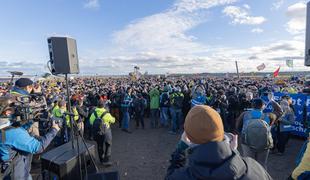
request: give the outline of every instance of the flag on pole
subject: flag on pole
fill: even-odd
[[[291,68],[293,68],[293,60],[286,60],[286,65]]]
[[[266,67],[264,63],[260,64],[262,65],[257,66],[257,70],[260,71],[265,69],[265,67]]]
[[[280,67],[273,73],[273,77],[277,77],[279,75]]]

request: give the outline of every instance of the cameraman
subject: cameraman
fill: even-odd
[[[31,180],[32,178],[30,174],[31,167],[30,163],[30,159],[32,154],[40,153],[44,151],[56,135],[60,128],[54,121],[52,127],[46,135],[37,138],[30,136],[26,129],[19,125],[24,122],[18,123],[11,123],[13,119],[11,118],[14,113],[14,108],[10,107],[12,98],[10,97],[0,97],[0,110],[1,124],[5,121],[10,125],[1,129],[0,150],[0,164],[1,166],[0,179],[8,180],[12,179],[15,180],[22,179]]]
[[[31,91],[32,93],[33,87],[33,81],[28,78],[22,78],[18,79],[15,83],[15,86],[10,90],[10,94],[16,96],[26,96],[30,95]]]
[[[15,85],[10,91],[10,94],[14,96],[15,97],[25,97],[30,96],[30,94],[33,90],[33,81],[28,78],[18,78],[20,79],[16,80]],[[27,129],[29,133],[35,136],[40,136],[39,131],[39,126],[38,122],[36,122],[29,124],[29,125],[28,129]],[[33,103],[35,102],[30,102]]]

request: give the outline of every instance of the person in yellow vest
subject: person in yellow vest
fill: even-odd
[[[53,116],[58,118],[62,118],[64,117],[64,113],[67,112],[66,103],[64,100],[62,100],[57,103],[55,103],[55,105],[52,110],[52,114]]]
[[[66,103],[64,100],[60,100],[60,101],[55,103],[55,105],[52,110],[52,116],[58,118],[65,119],[65,112],[67,112]],[[59,132],[55,138],[55,146],[59,146],[65,143],[66,142],[68,142],[68,137],[66,128],[62,128],[60,132]]]
[[[102,165],[108,166],[112,165],[110,161],[111,153],[112,139],[111,124],[115,123],[115,118],[104,108],[105,104],[104,101],[100,100],[97,107],[90,117],[89,122],[90,120],[90,124],[92,127],[92,131],[95,142],[96,140],[100,162],[104,164]]]

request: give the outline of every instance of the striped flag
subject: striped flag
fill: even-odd
[[[260,64],[262,65],[257,66],[257,70],[260,71],[265,69],[265,67],[266,67],[264,63]]]

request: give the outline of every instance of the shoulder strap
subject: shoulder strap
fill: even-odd
[[[100,117],[101,120],[108,112],[109,111],[104,111]]]
[[[98,115],[96,110],[95,109],[94,113],[96,120],[98,117]]]

